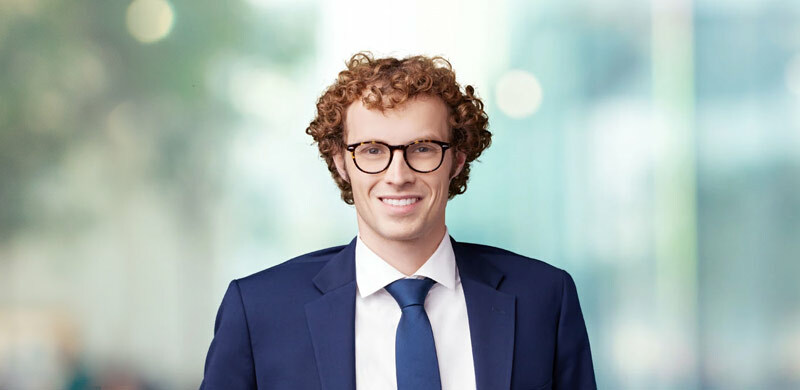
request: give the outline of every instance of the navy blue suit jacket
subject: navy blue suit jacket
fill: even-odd
[[[309,253],[247,277],[231,282],[217,314],[214,335],[205,363],[205,374],[200,389],[355,389],[355,351],[354,332],[356,283],[355,276],[355,238],[349,244]],[[466,300],[477,387],[482,390],[516,389],[596,389],[589,342],[574,282],[567,272],[543,262],[493,247],[457,242],[451,238]]]

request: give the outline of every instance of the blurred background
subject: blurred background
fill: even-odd
[[[356,234],[355,209],[344,204],[305,128],[314,115],[316,99],[356,51],[369,50],[378,55],[440,54],[450,59],[462,85],[472,84],[487,105],[494,143],[474,166],[468,192],[450,202],[447,225],[455,239],[499,246],[565,268],[576,280],[590,340],[600,389],[800,389],[800,85],[800,3],[795,0],[737,0],[429,1],[166,0],[0,0],[0,389],[190,389],[199,386],[216,313],[228,282],[313,250],[346,243]]]

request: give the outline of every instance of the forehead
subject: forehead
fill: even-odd
[[[393,109],[381,111],[365,107],[360,99],[351,104],[346,111],[345,122],[345,143],[361,142],[369,140],[378,140],[394,144],[406,143],[417,139],[428,138],[449,142],[448,109],[440,97],[418,96]]]

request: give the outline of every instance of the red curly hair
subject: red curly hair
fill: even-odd
[[[449,187],[449,199],[466,191],[470,170],[470,165],[491,143],[491,134],[488,130],[488,117],[484,110],[484,104],[475,94],[473,86],[468,85],[462,90],[455,78],[455,74],[449,61],[441,57],[413,56],[401,59],[391,57],[374,59],[370,52],[361,52],[352,56],[347,63],[347,69],[340,72],[337,79],[319,98],[316,105],[317,113],[306,130],[318,145],[321,157],[325,159],[328,169],[341,191],[341,198],[348,204],[354,204],[351,185],[338,174],[333,157],[345,149],[345,111],[359,97],[367,108],[381,111],[398,107],[418,95],[436,96],[444,100],[449,112],[448,122],[451,130],[450,144],[454,150],[465,154],[466,160],[462,171],[451,180]]]

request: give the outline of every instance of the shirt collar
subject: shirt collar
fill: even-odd
[[[397,270],[366,246],[359,235],[356,242],[355,256],[356,279],[359,295],[363,298],[372,294],[398,279],[406,278],[405,274]],[[455,256],[449,234],[446,230],[441,242],[435,251],[415,273],[412,277],[422,278],[427,277],[449,289],[455,288],[458,277]]]

